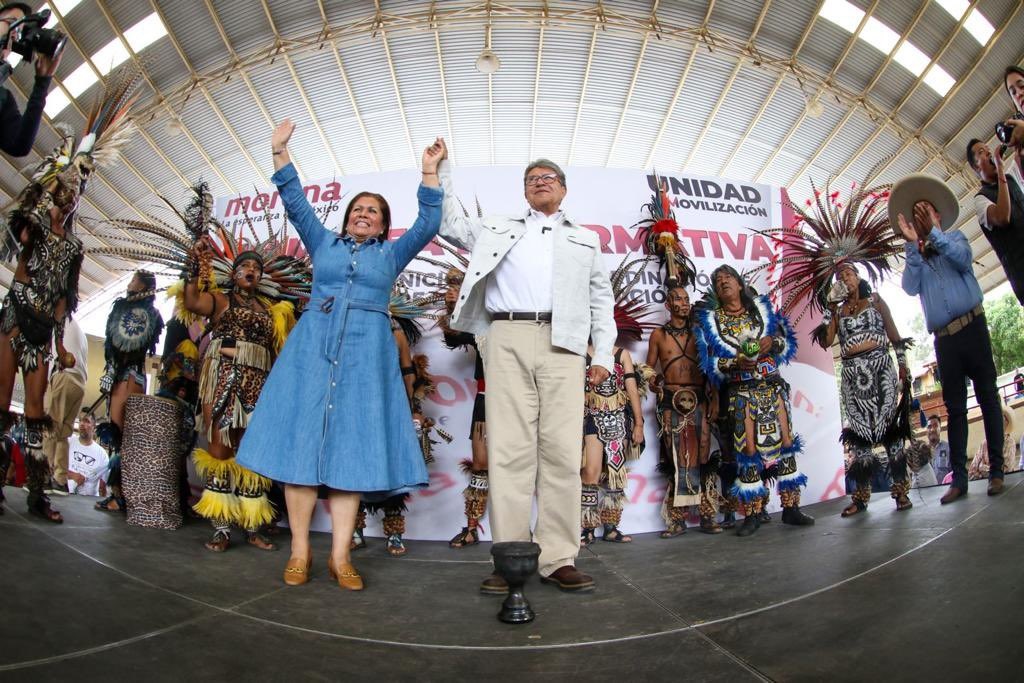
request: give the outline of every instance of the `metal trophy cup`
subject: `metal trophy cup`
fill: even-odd
[[[499,542],[492,545],[491,551],[496,572],[508,582],[509,592],[497,616],[500,621],[513,624],[530,623],[536,616],[523,593],[523,584],[538,570],[538,557],[540,553],[540,546],[532,542]]]

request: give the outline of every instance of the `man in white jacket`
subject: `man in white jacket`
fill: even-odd
[[[524,195],[530,208],[517,216],[466,218],[453,188],[447,160],[438,169],[445,196],[440,234],[472,253],[451,321],[451,327],[488,338],[483,350],[487,379],[488,436],[492,538],[495,542],[531,540],[530,522],[533,496],[537,496],[538,518],[531,538],[541,546],[539,569],[543,581],[574,592],[593,589],[594,580],[574,567],[579,547],[581,478],[580,474],[585,368],[588,337],[593,340],[592,381],[598,383],[608,377],[615,334],[612,291],[597,235],[573,222],[560,208],[567,191],[564,172],[553,162],[538,158],[524,172]],[[508,590],[503,578],[493,574],[481,584],[482,592],[500,594]]]

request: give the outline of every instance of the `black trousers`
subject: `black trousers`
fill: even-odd
[[[966,379],[970,378],[973,382],[977,401],[982,411],[984,428],[989,456],[990,478],[1003,478],[1003,453],[1004,437],[1001,404],[996,383],[997,375],[993,359],[990,335],[983,315],[976,318],[956,334],[935,338],[934,342],[944,402],[948,413],[948,439],[953,477],[952,485],[965,491],[968,483],[966,446],[968,435]]]

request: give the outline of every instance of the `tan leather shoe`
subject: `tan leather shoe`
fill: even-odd
[[[286,584],[292,586],[303,585],[309,581],[312,562],[312,555],[305,562],[300,558],[291,557],[287,563],[283,573],[283,579]]]
[[[990,496],[998,495],[1003,492],[1004,487],[1004,483],[1002,478],[993,478],[990,482],[986,493]]]
[[[360,591],[364,589],[363,579],[351,563],[345,563],[339,564],[336,569],[329,561],[329,570],[331,577],[335,579],[341,588],[353,591]]]
[[[595,584],[592,577],[581,572],[574,565],[566,565],[556,570],[546,577],[541,577],[541,582],[556,585],[563,591],[583,592],[592,590]]]
[[[961,497],[966,496],[967,492],[955,486],[950,486],[946,493],[941,497],[940,502],[943,505],[953,502]]]

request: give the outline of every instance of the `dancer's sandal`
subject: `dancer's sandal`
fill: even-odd
[[[247,532],[247,543],[256,548],[265,551],[278,551],[278,546],[266,534],[259,531],[254,532]]]
[[[596,539],[595,528],[583,528],[581,532],[580,541],[580,547],[586,547],[592,544]]]
[[[479,544],[479,536],[477,527],[464,527],[461,531],[449,541],[450,548],[462,548],[468,546]]]
[[[633,541],[632,537],[624,534],[620,531],[616,525],[606,524],[604,526],[604,530],[602,540],[606,542],[617,543],[629,543]]]
[[[216,530],[210,540],[204,543],[204,547],[213,552],[221,553],[226,551],[230,545],[230,534],[222,530]]]
[[[858,501],[854,501],[841,511],[841,517],[846,518],[857,514],[866,510],[868,505],[859,501]]]
[[[387,537],[387,550],[389,554],[396,557],[404,555],[407,551],[402,538],[401,534],[392,534]]]
[[[38,500],[28,508],[30,514],[40,517],[45,520],[57,524],[62,524],[64,520],[60,512],[52,508],[49,499],[45,496],[40,496]]]
[[[911,509],[913,506],[913,504],[908,496],[902,496],[896,500],[896,511],[903,511]]]
[[[671,522],[664,531],[660,532],[659,536],[665,539],[677,537],[686,533],[686,527],[685,523],[677,522]]]
[[[110,495],[106,498],[98,502],[93,506],[97,510],[107,512],[125,512],[125,507],[126,509],[124,498],[113,495]]]

